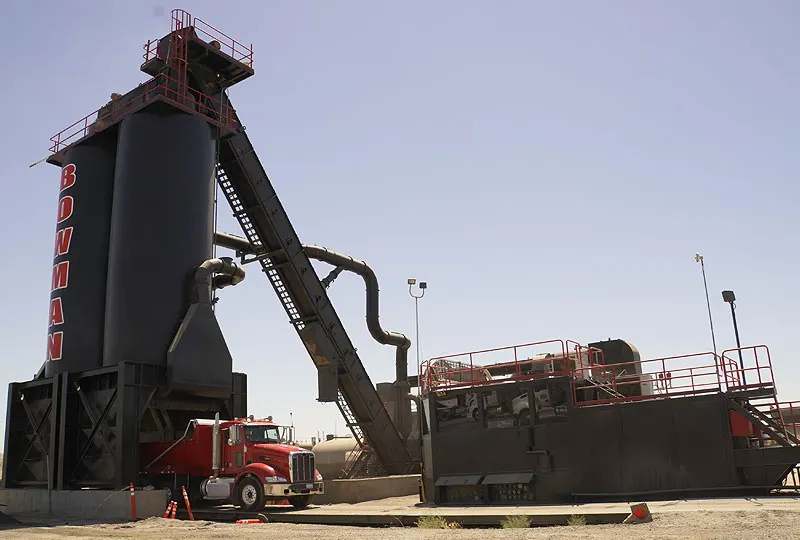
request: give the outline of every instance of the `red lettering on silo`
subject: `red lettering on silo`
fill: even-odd
[[[51,326],[63,324],[64,318],[62,302],[60,296],[55,298],[51,299],[50,308],[50,319],[49,326]]]
[[[68,228],[57,230],[56,241],[55,247],[54,258],[68,253],[71,241],[73,227],[66,227]]]
[[[49,361],[61,360],[63,344],[63,332],[54,332],[48,336],[47,359]]]
[[[61,180],[60,185],[60,192],[74,185],[76,178],[76,166],[73,164],[68,164],[62,168]]]
[[[69,196],[64,196],[59,200],[58,211],[58,218],[57,223],[61,223],[67,219],[72,216],[73,210],[73,197]]]
[[[51,290],[53,291],[66,288],[68,286],[69,268],[69,261],[63,261],[53,266],[52,282],[52,286]]]

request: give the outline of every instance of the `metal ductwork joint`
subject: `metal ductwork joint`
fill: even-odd
[[[245,277],[245,270],[229,257],[222,257],[220,258],[210,259],[201,264],[195,274],[193,294],[193,302],[211,304],[212,302],[212,290],[235,285],[241,282]]]
[[[168,392],[177,391],[205,397],[223,397],[227,399],[230,395],[230,377],[233,361],[213,309],[213,289],[236,285],[245,278],[245,270],[230,258],[216,258],[207,260],[200,265],[195,273],[190,292],[191,302],[167,350],[167,362],[169,377]],[[197,358],[214,358],[216,362],[207,364],[198,369]]]

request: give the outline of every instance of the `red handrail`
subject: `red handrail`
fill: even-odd
[[[744,390],[769,386],[774,386],[774,375],[769,348],[765,345],[755,345],[739,348],[734,348],[723,351],[722,356],[722,367],[725,373],[725,379],[728,384],[728,390]]]
[[[504,380],[525,380],[544,376],[567,375],[575,368],[593,364],[597,358],[602,359],[602,350],[584,346],[572,340],[553,339],[517,345],[435,357],[421,363],[418,381],[422,391],[439,390],[468,386],[487,384],[498,381],[486,376],[490,370],[513,369],[513,375]],[[555,364],[554,371],[535,372],[534,366],[541,364]],[[481,361],[481,357],[499,354],[503,356],[502,361]],[[538,352],[525,351],[526,348],[549,349]],[[555,369],[559,361],[563,362],[563,369]]]
[[[758,406],[757,408],[769,416],[773,418],[784,427],[786,434],[790,435],[796,440],[800,439],[800,401],[787,401],[781,402],[775,401],[775,402]]]
[[[599,365],[574,370],[573,377],[574,397],[576,405],[589,405],[697,394],[721,391],[724,387],[720,379],[717,359],[713,353],[707,352],[622,363]],[[590,390],[598,390],[597,394],[609,396],[583,399],[580,396]],[[683,360],[688,360],[696,365],[681,365]],[[652,392],[647,387],[652,383]]]
[[[489,384],[506,380],[524,380],[548,376],[571,375],[574,403],[579,406],[713,393],[754,388],[775,387],[769,350],[765,345],[759,345],[727,350],[720,355],[710,352],[696,353],[606,365],[602,350],[581,345],[571,340],[548,340],[520,345],[436,357],[425,361],[420,367],[419,378],[421,390],[425,392]],[[521,360],[520,348],[555,344],[561,350],[548,357],[536,355]],[[540,371],[534,374],[533,365],[564,360],[567,370]],[[491,353],[505,353],[508,361],[489,363],[476,361],[476,357]],[[512,374],[506,379],[493,379],[485,376],[485,370],[497,370],[504,368]],[[737,361],[740,351],[747,360],[742,368]]]
[[[186,85],[164,74],[160,74],[141,85],[134,91],[116,101],[110,102],[69,126],[50,138],[52,144],[49,150],[54,153],[78,141],[92,133],[99,131],[120,119],[120,114],[127,114],[129,107],[138,103],[142,106],[148,103],[161,99],[185,107],[194,107],[198,114],[213,124],[226,128],[235,128],[235,112],[233,108],[204,94],[196,93],[188,94]],[[140,86],[146,86],[143,91]]]

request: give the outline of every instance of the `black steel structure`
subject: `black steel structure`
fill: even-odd
[[[197,79],[212,78],[216,83],[230,85],[254,73],[244,62],[221,50],[220,41],[199,39],[197,31],[214,31],[206,25],[198,30],[188,13],[176,9],[171,34],[148,45],[143,69],[154,77],[124,95],[114,94],[107,105],[54,137],[48,162],[62,168],[46,363],[35,380],[9,385],[3,477],[3,487],[117,488],[139,480],[139,442],[177,439],[190,418],[231,418],[247,416],[246,375],[232,371],[232,359],[212,308],[214,290],[240,282],[245,271],[231,260],[212,259],[214,187],[219,139],[235,130],[231,111],[213,104]]]
[[[82,371],[102,366],[106,284],[112,203],[116,157],[116,139],[111,133],[102,133],[73,146],[64,152],[59,191],[57,226],[52,276],[46,371],[47,377],[62,372]]]
[[[63,245],[64,227],[74,222],[74,251],[56,252],[52,299],[61,305],[70,302],[67,322],[52,306],[47,362],[34,380],[9,385],[3,482],[4,487],[117,488],[139,480],[139,442],[177,439],[189,418],[230,418],[247,416],[246,375],[232,371],[232,360],[213,311],[213,290],[240,282],[244,270],[230,259],[211,259],[213,231],[213,184],[218,182],[247,238],[253,255],[243,263],[259,262],[319,371],[319,401],[336,402],[358,440],[375,454],[387,473],[407,472],[414,466],[404,444],[340,321],[227,96],[227,88],[253,75],[252,50],[182,10],[172,11],[172,32],[146,45],[142,70],[153,78],[123,95],[115,94],[101,109],[53,137],[49,162],[63,169],[58,238]],[[382,336],[405,352],[408,347],[401,334]],[[78,330],[81,309],[89,326]],[[74,279],[59,264],[68,259]],[[398,383],[407,394],[405,376]]]
[[[143,109],[122,119],[119,124],[117,161],[111,229],[106,301],[105,337],[103,365],[110,366],[122,361],[164,365],[168,348],[190,303],[191,288],[186,286],[190,277],[201,264],[212,257],[212,237],[214,218],[214,191],[213,174],[216,155],[215,130],[205,119],[179,111]],[[214,368],[216,361],[203,369]]]
[[[797,465],[800,461],[799,427],[789,405],[777,401],[768,349],[762,346],[745,348],[742,352],[754,354],[752,363],[741,369],[734,360],[738,348],[718,356],[712,353],[643,361],[634,347],[619,339],[582,346],[569,342],[545,342],[555,350],[551,354],[525,355],[524,346],[507,348],[507,361],[482,364],[477,353],[425,361],[422,372],[424,406],[431,428],[423,437],[424,481],[428,500],[437,504],[541,503],[554,504],[587,501],[764,495],[783,489],[797,490]],[[752,384],[744,383],[746,370]]]

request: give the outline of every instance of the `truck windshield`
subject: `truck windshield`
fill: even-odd
[[[280,443],[280,438],[279,432],[276,427],[266,426],[246,426],[246,437],[248,442],[255,443]]]

